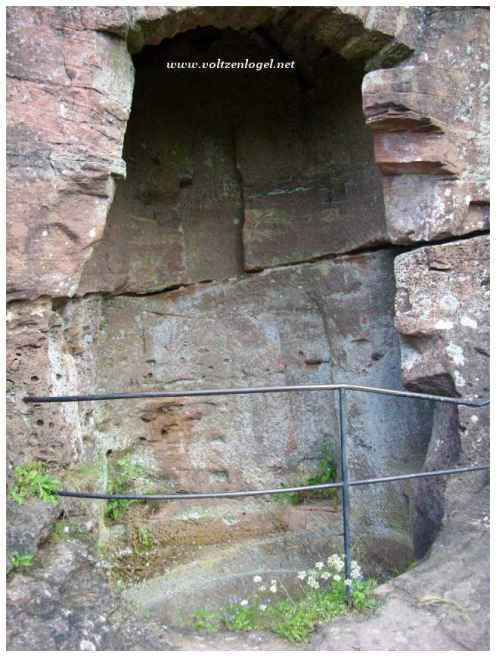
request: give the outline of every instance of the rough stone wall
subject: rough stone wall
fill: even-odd
[[[392,243],[405,244],[426,241],[435,241],[488,229],[489,177],[489,80],[488,47],[489,41],[487,11],[481,8],[468,10],[428,8],[417,26],[415,52],[405,65],[390,69],[372,71],[363,79],[364,110],[375,137],[376,161],[386,175],[384,189],[388,231]]]
[[[489,236],[481,236],[442,245],[428,246],[399,256],[395,263],[397,284],[396,325],[401,334],[403,381],[411,388],[474,399],[489,399]],[[436,410],[432,440],[426,460],[426,467],[435,468],[454,467],[458,464],[486,464],[489,458],[489,408],[458,407],[454,408],[439,406]],[[430,545],[429,537],[437,533],[446,510],[460,508],[471,494],[483,490],[487,480],[487,473],[443,482],[425,481],[416,485],[417,533],[418,549],[422,555]]]
[[[8,11],[8,119],[9,415],[9,465],[40,458],[60,467],[99,456],[98,449],[125,449],[138,444],[149,462],[185,464],[169,471],[175,481],[221,487],[271,480],[281,454],[271,455],[266,434],[257,433],[261,408],[270,419],[269,431],[290,437],[281,447],[287,472],[315,456],[316,441],[330,431],[320,423],[333,419],[333,409],[305,398],[304,411],[316,408],[305,449],[297,451],[303,400],[276,406],[267,400],[239,403],[241,426],[234,426],[234,445],[248,434],[256,454],[275,459],[261,475],[254,466],[245,480],[233,456],[206,451],[204,441],[219,439],[202,404],[161,405],[114,425],[107,408],[27,406],[21,400],[26,392],[58,394],[118,386],[175,385],[184,377],[184,358],[195,356],[188,379],[217,382],[218,358],[229,358],[231,343],[249,371],[265,371],[276,380],[345,380],[397,386],[400,364],[405,385],[434,392],[486,397],[487,393],[487,237],[477,234],[488,230],[488,12],[482,8],[212,8],[193,9],[149,8],[13,8]],[[131,54],[191,29],[209,26],[221,29],[263,27],[264,34],[300,60],[304,81],[312,73],[316,60],[327,48],[340,56],[322,60],[341,72],[332,90],[347,97],[346,114],[324,93],[330,82],[324,74],[308,102],[313,118],[304,104],[281,121],[282,107],[276,103],[268,119],[258,118],[232,135],[212,132],[213,104],[202,120],[211,140],[171,159],[154,150],[166,143],[170,153],[176,128],[186,120],[177,96],[170,124],[146,152],[139,150],[140,135],[160,123],[136,86],[137,111],[124,141],[135,79]],[[367,441],[370,428],[396,426],[403,413],[357,399],[352,401],[351,425],[356,472],[378,473],[387,463],[396,470],[420,462],[427,449],[426,466],[485,461],[488,451],[487,415],[461,409],[456,417],[437,410],[430,447],[424,433],[413,451],[393,441],[373,455]],[[140,293],[309,259],[387,243],[406,248],[398,251],[250,274],[248,278],[164,295],[164,305],[184,308],[193,336],[173,352],[173,374],[159,355],[166,345],[176,344],[177,316],[165,320],[152,309],[162,298],[148,297],[146,312],[137,299],[124,296],[106,300],[89,292]],[[424,553],[439,528],[446,506],[446,492],[438,485],[401,490],[416,500],[412,513],[418,550]],[[204,261],[195,207],[204,202],[207,227],[221,220],[225,242],[213,244],[228,255],[220,261],[215,250]],[[300,126],[312,157],[295,156],[255,136],[263,129],[285,142]],[[237,338],[226,334],[226,346],[202,353],[200,343],[209,338],[199,308],[213,315],[210,328],[215,339],[238,322]],[[191,185],[193,167],[200,180],[229,181],[225,197],[208,200]],[[279,304],[296,319],[291,336],[271,319]],[[363,110],[375,142],[360,122],[357,66],[366,68],[362,86]],[[281,99],[303,97],[300,80],[278,87]],[[281,217],[291,208],[291,225],[298,221],[298,237],[279,230]],[[461,504],[464,482],[448,485],[448,505]],[[393,256],[397,288],[395,318],[401,349],[392,328]],[[223,164],[216,178],[206,172],[213,152]],[[130,253],[143,248],[151,260],[131,266]],[[417,431],[416,413],[406,417],[405,439]],[[200,468],[188,470],[185,445],[194,451]],[[291,204],[294,178],[302,181],[298,205]],[[157,236],[156,226],[165,211],[167,231]],[[344,143],[335,138],[350,126],[353,139]],[[380,492],[370,503],[370,514],[382,504]],[[356,324],[346,313],[359,311],[364,319]],[[250,306],[255,295],[267,314]],[[183,213],[190,214],[190,227],[180,224]],[[129,316],[126,309],[140,306],[141,314]],[[157,161],[171,167],[163,178]],[[279,290],[266,289],[268,280],[276,280]],[[137,222],[123,222],[130,208]],[[372,184],[371,199],[359,192]],[[437,503],[425,505],[426,491]],[[350,91],[339,82],[345,72]],[[127,160],[129,186],[123,183]],[[119,357],[123,368],[111,370]],[[121,437],[131,427],[128,443]],[[165,447],[156,437],[166,435]]]
[[[102,301],[102,320],[94,347],[98,364],[97,388],[103,390],[239,387],[261,384],[274,385],[352,381],[397,388],[400,382],[398,338],[394,329],[392,311],[394,288],[391,253],[381,252],[274,270],[241,280],[184,289],[146,298],[122,296]],[[315,468],[326,445],[336,451],[337,437],[336,399],[331,393],[304,393],[238,397],[103,403],[96,410],[101,446],[115,451],[131,449],[153,470],[161,487],[186,490],[234,490],[295,483]],[[383,472],[404,471],[421,467],[429,434],[431,415],[428,407],[403,401],[369,398],[356,394],[349,397],[349,431],[352,448],[351,465],[355,477],[366,477]],[[408,534],[408,504],[403,496],[387,493],[389,509],[382,508],[385,491],[355,493],[357,526],[375,527],[389,517],[397,519],[401,530]]]
[[[418,242],[449,241],[437,246],[428,246],[402,254],[395,261],[397,292],[395,321],[402,345],[402,377],[405,385],[414,389],[471,398],[488,398],[489,238],[472,235],[489,230],[489,32],[487,9],[428,8],[410,33],[416,39],[415,52],[405,65],[390,69],[373,71],[364,78],[363,101],[367,122],[374,131],[376,161],[384,174],[384,197],[389,237],[393,243],[414,245]],[[431,443],[426,460],[426,468],[442,467],[464,463],[487,463],[489,456],[488,408],[475,412],[466,406],[456,410],[437,407]],[[474,490],[484,490],[485,475],[450,479],[445,492],[446,482],[423,481],[415,486],[415,529],[418,554],[423,556],[439,530],[446,511],[453,507],[463,508],[463,500]],[[466,234],[464,241],[450,241]]]
[[[133,71],[124,41],[72,24],[71,17],[60,9],[50,7],[9,11],[8,19],[9,49],[8,109],[7,122],[9,134],[9,169],[7,182],[9,221],[8,294],[17,299],[35,299],[41,296],[66,297],[75,293],[81,273],[81,265],[91,253],[93,245],[101,238],[114,192],[114,178],[124,175],[125,165],[122,159],[122,141],[131,102]]]

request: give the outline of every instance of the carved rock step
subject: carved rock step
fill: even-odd
[[[173,568],[165,574],[129,588],[123,594],[125,599],[164,623],[180,626],[188,625],[194,612],[201,609],[213,610],[251,596],[257,590],[252,578],[259,574],[266,582],[274,577],[289,589],[297,587],[296,571],[312,567],[316,561],[326,558],[329,554],[342,549],[341,529],[339,515],[329,514],[330,522],[318,531],[297,530],[283,534],[222,547],[218,545],[203,550],[201,555],[188,563]]]

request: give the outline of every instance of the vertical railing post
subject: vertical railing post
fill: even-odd
[[[348,582],[346,585],[346,596],[348,604],[351,605],[352,599],[352,586],[349,582],[351,581],[351,538],[350,515],[350,491],[348,465],[348,458],[345,419],[345,390],[338,388],[339,414],[340,457],[342,489],[342,507],[343,535],[345,562],[345,578]]]

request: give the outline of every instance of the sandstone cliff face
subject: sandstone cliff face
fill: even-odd
[[[313,8],[15,7],[8,11],[8,362],[9,480],[15,465],[41,459],[62,472],[90,463],[98,470],[86,487],[105,488],[113,462],[124,454],[145,468],[156,490],[223,490],[297,483],[315,471],[323,445],[335,442],[336,410],[332,396],[323,393],[147,402],[30,406],[21,401],[25,394],[66,394],[91,391],[181,389],[265,384],[350,382],[478,398],[488,397],[488,238],[489,214],[488,134],[489,130],[488,12],[482,8],[361,7]],[[488,413],[355,395],[348,395],[351,475],[361,477],[488,461]],[[486,479],[472,475],[452,481],[382,486],[353,491],[354,534],[370,560],[400,564],[427,552],[443,524]],[[269,74],[215,71],[201,76],[164,71],[165,60],[295,58],[297,71]],[[102,524],[101,505],[67,503],[61,510]],[[44,540],[55,512],[42,509],[29,545]],[[266,510],[247,511],[262,534],[266,529]],[[26,542],[13,516],[12,547]]]
[[[449,396],[489,399],[488,363],[489,351],[489,315],[488,311],[489,283],[489,236],[481,236],[448,244],[424,247],[397,257],[395,263],[397,284],[396,309],[396,325],[402,336],[402,373],[405,384],[415,389],[442,391]],[[425,465],[435,468],[449,467],[462,462],[477,464],[486,463],[489,455],[489,408],[449,408],[439,406],[436,410],[433,434]],[[423,554],[430,545],[431,531],[435,532],[439,529],[446,505],[445,488],[448,484],[448,507],[452,511],[464,505],[464,500],[487,483],[486,473],[465,481],[431,482],[424,481],[416,487],[416,506],[419,513],[417,532],[419,551]]]

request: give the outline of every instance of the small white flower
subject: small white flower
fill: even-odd
[[[322,562],[318,562],[315,564],[315,568],[319,569],[317,570],[322,570],[324,567],[324,563]]]
[[[344,563],[342,559],[336,554],[332,554],[327,560],[327,565],[338,572],[341,572],[344,568]]]
[[[267,609],[267,605],[265,604],[261,604],[260,603],[259,608],[261,611],[265,611]]]
[[[270,585],[270,591],[275,594],[276,592],[277,594],[277,587],[274,583],[271,587]]]
[[[240,606],[244,607],[248,605],[249,604],[248,600],[245,599],[240,602]]]
[[[319,582],[314,579],[310,580],[309,579],[308,583],[311,588],[316,589],[320,588],[320,586]]]
[[[357,579],[361,578],[362,575],[361,570],[357,565],[356,567],[352,568],[351,573],[351,578],[353,579]]]
[[[267,590],[267,586],[266,585],[262,585],[257,589],[262,592],[263,592]]]
[[[258,575],[254,576],[253,579],[254,583],[260,583],[262,581],[262,577]]]
[[[298,579],[303,580],[305,579],[306,575],[306,571],[302,570],[304,571],[299,571],[297,575]]]
[[[275,579],[271,579],[271,585],[277,585],[277,580]]]
[[[340,575],[337,574],[333,576],[333,580],[337,582],[341,581],[341,579]]]
[[[325,571],[320,574],[321,579],[326,580],[330,579],[331,575],[332,574],[328,571]]]
[[[344,583],[347,587],[351,586],[352,582],[352,580],[350,579],[346,579],[345,578]]]

